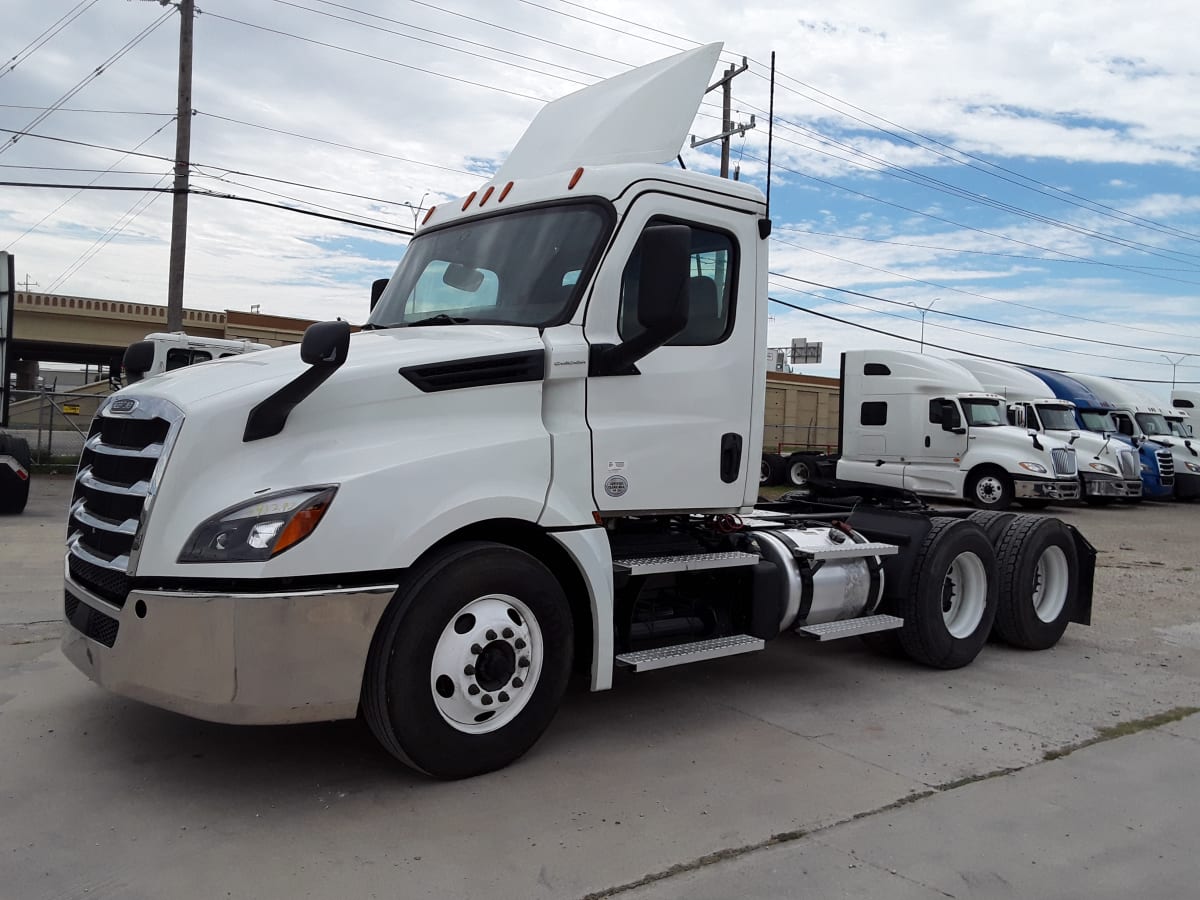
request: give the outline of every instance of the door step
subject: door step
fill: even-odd
[[[665,647],[616,655],[616,662],[631,667],[636,673],[761,650],[765,643],[762,639],[747,635],[733,635]]]
[[[806,626],[795,629],[796,633],[806,637],[814,638],[819,641],[826,641],[900,628],[905,623],[902,618],[884,614],[879,614],[864,617]]]
[[[815,549],[797,548],[795,556],[815,560],[848,559],[881,556],[888,556],[897,554],[900,548],[896,545],[876,542],[857,543],[849,542],[833,547]]]
[[[702,570],[756,565],[762,558],[756,554],[732,551],[697,554],[671,555],[613,559],[613,570],[619,574],[643,575]]]

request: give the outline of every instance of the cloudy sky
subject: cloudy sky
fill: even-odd
[[[777,52],[771,295],[829,318],[773,304],[772,344],[800,337],[825,343],[825,363],[805,371],[835,374],[837,352],[856,346],[918,347],[924,306],[927,351],[949,356],[957,349],[1075,371],[1170,381],[1175,358],[1177,380],[1200,382],[1200,71],[1194,43],[1200,8],[1192,2],[977,0],[952,4],[919,0],[829,3],[623,0],[199,0],[195,31],[193,187],[396,228],[412,228],[415,208],[466,194],[488,177],[544,102],[611,74],[705,42],[725,41],[725,60],[750,63],[734,83],[735,119],[760,122],[731,148],[742,178],[765,187],[769,58]],[[61,294],[165,302],[171,199],[143,189],[171,184],[179,15],[150,0],[7,0],[0,54],[0,181],[138,187],[134,192],[0,186],[0,246],[17,257],[18,279]],[[370,281],[391,274],[406,237],[230,199],[191,197],[185,302],[192,308],[245,309],[315,318],[365,319]],[[697,136],[719,132],[719,100],[713,94],[693,126]],[[682,151],[688,168],[715,170],[710,148]]]

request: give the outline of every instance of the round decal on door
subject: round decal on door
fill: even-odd
[[[607,478],[604,484],[605,492],[611,497],[617,498],[626,494],[628,490],[628,481],[624,476],[618,475],[614,475]]]

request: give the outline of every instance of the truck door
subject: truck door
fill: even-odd
[[[957,402],[952,398],[943,398],[929,400],[925,425],[924,452],[927,459],[933,462],[954,462],[965,454],[968,440],[963,418]]]
[[[752,216],[660,194],[647,194],[630,208],[598,273],[586,313],[585,332],[589,344],[619,344],[640,332],[637,314],[640,233],[649,225],[682,224],[691,227],[691,250],[688,323],[682,332],[635,363],[636,373],[588,377],[587,418],[592,434],[593,496],[599,511],[676,510],[720,510],[743,506],[747,471],[757,477],[759,436],[750,436],[756,372],[761,379],[755,317],[757,237]]]

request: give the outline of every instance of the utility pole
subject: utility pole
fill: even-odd
[[[912,302],[908,302],[908,304],[919,311],[921,316],[920,349],[922,355],[924,352],[924,341],[925,319],[927,314],[932,307],[940,298],[934,298],[927,306],[921,307]]]
[[[1183,361],[1185,359],[1196,354],[1184,354],[1180,356],[1178,360],[1172,360],[1167,354],[1159,354],[1172,365],[1172,373],[1171,390],[1174,391],[1176,384],[1176,369]]]
[[[731,64],[725,71],[723,77],[706,89],[706,94],[718,88],[722,88],[722,133],[698,140],[693,134],[689,146],[694,148],[716,140],[722,141],[720,174],[722,178],[729,178],[730,138],[734,135],[744,135],[746,131],[756,128],[755,116],[751,115],[749,123],[733,124],[731,116],[731,85],[733,78],[748,70],[748,61],[744,58],[740,67]]]
[[[178,79],[177,122],[171,239],[167,307],[167,331],[172,332],[183,331],[183,300],[190,162],[190,146],[192,111],[192,76],[194,0],[179,0],[180,28]]]
[[[39,283],[35,282],[31,282],[28,272],[23,282],[18,282],[17,284],[22,287],[23,291],[28,294],[31,286],[39,286]]]

